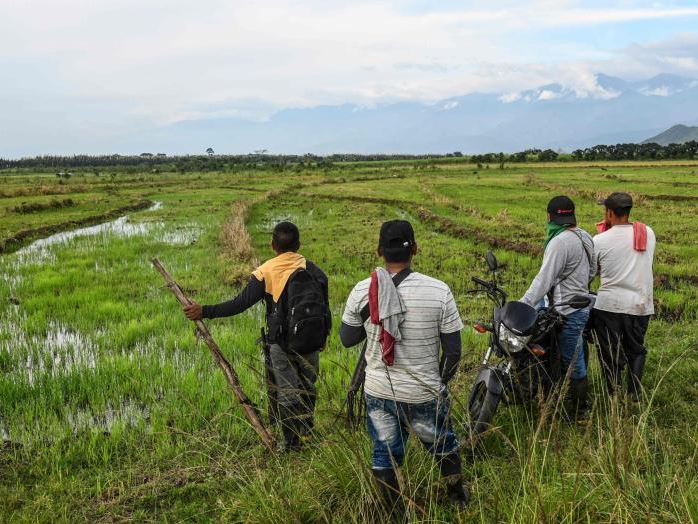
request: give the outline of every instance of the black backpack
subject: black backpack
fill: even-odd
[[[285,350],[290,353],[305,354],[321,350],[325,345],[330,329],[330,312],[325,300],[325,295],[321,284],[308,269],[300,268],[293,272],[289,278],[281,299],[276,305],[274,314],[279,327],[279,338]]]

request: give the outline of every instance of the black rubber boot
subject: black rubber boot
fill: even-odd
[[[296,428],[292,421],[281,421],[281,427],[284,440],[282,448],[282,452],[288,452],[299,451],[302,447],[301,441]]]
[[[568,404],[567,408],[569,417],[573,421],[583,421],[588,418],[589,410],[588,378],[585,377],[581,379],[571,379],[568,394]]]
[[[403,522],[406,516],[405,507],[400,493],[400,489],[396,473],[394,469],[373,469],[372,471],[378,490],[381,500],[382,509],[392,522]]]
[[[620,366],[612,364],[608,365],[602,364],[604,366],[603,370],[609,396],[613,396],[616,392],[621,386],[621,378],[622,378]]]
[[[646,355],[642,354],[634,357],[628,363],[628,393],[631,400],[638,403],[641,400],[642,390],[641,380],[645,365]]]
[[[470,498],[469,490],[464,486],[461,459],[458,451],[441,457],[439,464],[441,474],[446,484],[447,495],[452,504],[461,508],[468,504]]]
[[[304,426],[304,430],[305,434],[309,434],[312,430],[314,426],[314,415],[316,400],[316,395],[307,393],[302,393],[302,407]]]
[[[286,452],[299,451],[302,447],[301,435],[303,434],[303,423],[298,419],[297,410],[292,406],[287,406],[279,405],[280,425],[284,440],[282,448],[282,451]]]

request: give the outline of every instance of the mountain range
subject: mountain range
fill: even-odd
[[[698,141],[698,126],[687,126],[679,124],[674,126],[667,130],[655,136],[643,141],[643,143],[656,143],[663,146],[671,144],[682,144],[691,141]]]
[[[263,148],[272,153],[442,153],[456,151],[470,153],[519,151],[529,148],[548,148],[567,151],[598,144],[639,142],[680,122],[698,125],[698,80],[666,74],[640,81],[630,81],[597,73],[593,93],[583,92],[556,83],[514,93],[472,94],[446,99],[435,103],[403,102],[366,107],[350,104],[281,110],[262,123],[229,118],[182,121],[159,129],[144,141],[155,150],[192,151],[192,144],[199,144],[201,151],[210,146],[218,152],[244,153]]]

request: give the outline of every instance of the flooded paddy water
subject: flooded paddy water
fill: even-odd
[[[137,365],[163,350],[164,342],[152,337],[122,349],[113,347],[109,321],[96,329],[81,329],[79,317],[75,322],[60,320],[62,311],[38,311],[42,304],[33,304],[23,291],[23,285],[40,279],[42,270],[61,273],[61,265],[67,263],[66,256],[76,259],[92,257],[95,263],[90,270],[82,271],[86,286],[90,285],[90,274],[99,273],[106,268],[113,269],[113,263],[107,261],[106,254],[116,240],[134,240],[138,238],[151,244],[188,245],[195,243],[204,229],[197,225],[170,225],[159,219],[149,219],[148,212],[160,211],[164,205],[157,201],[153,206],[135,216],[127,215],[96,225],[58,233],[37,240],[14,253],[0,257],[0,282],[9,295],[9,303],[0,316],[0,368],[4,383],[41,390],[53,381],[69,380],[72,375],[83,377],[87,374],[95,374],[102,363],[107,362],[116,354]],[[75,434],[91,429],[108,434],[118,425],[147,424],[150,418],[148,406],[125,396],[116,401],[109,400],[102,406],[75,406],[67,401],[53,429],[60,435],[66,426]],[[10,429],[0,403],[0,437],[6,441],[29,443],[36,427]],[[191,365],[185,354],[177,350],[169,355],[171,362],[180,369]],[[43,439],[51,437],[44,425],[39,433]],[[42,325],[38,325],[34,315],[39,317]]]
[[[149,260],[158,255],[183,273],[193,268],[186,255],[205,234],[218,234],[208,217],[184,220],[159,200],[150,208],[95,225],[58,233],[35,241],[12,254],[0,255],[0,439],[27,448],[91,434],[107,437],[128,430],[134,435],[153,432],[154,413],[159,413],[160,421],[171,419],[172,405],[173,385],[192,380],[188,387],[204,384],[210,389],[213,363],[207,353],[196,344],[190,324],[181,316]],[[216,387],[214,392],[224,401],[230,401],[225,388]],[[217,333],[224,342],[233,333],[227,326]],[[258,323],[259,312],[252,311],[248,317]],[[221,204],[221,221],[228,207]],[[199,260],[193,267],[206,267]]]

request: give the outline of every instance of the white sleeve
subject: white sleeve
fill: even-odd
[[[454,298],[450,289],[447,289],[443,304],[439,329],[441,334],[447,334],[457,332],[463,329],[464,325],[458,311]]]
[[[358,283],[352,290],[347,300],[342,318],[342,323],[347,324],[345,325],[356,327],[363,326],[363,322],[360,315],[361,307],[361,292],[357,289],[359,285]]]

